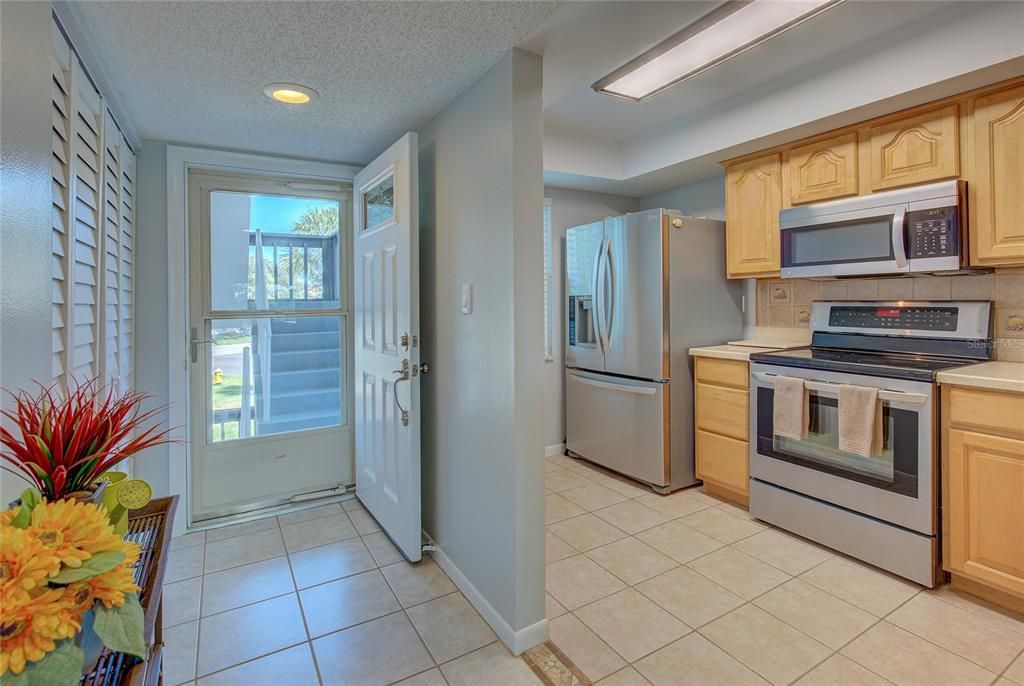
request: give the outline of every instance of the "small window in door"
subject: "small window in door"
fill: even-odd
[[[393,173],[384,177],[371,186],[361,194],[363,206],[363,221],[362,231],[374,229],[395,219],[394,192],[394,177]]]

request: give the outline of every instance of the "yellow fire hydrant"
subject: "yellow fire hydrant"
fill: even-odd
[[[220,368],[214,369],[213,382],[214,385],[220,385],[223,380],[223,372]]]

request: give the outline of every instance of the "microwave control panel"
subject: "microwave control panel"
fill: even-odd
[[[849,306],[833,305],[830,310],[828,325],[838,327],[884,329],[941,331],[957,331],[958,308],[938,306]]]
[[[907,256],[912,259],[954,256],[959,254],[960,245],[957,207],[943,207],[920,210],[907,211],[905,223],[907,228],[908,242]]]

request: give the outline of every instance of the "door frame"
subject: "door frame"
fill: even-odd
[[[168,282],[168,375],[167,379],[168,427],[178,427],[173,434],[189,433],[189,317],[187,288],[175,287],[174,275],[188,275],[188,172],[193,170],[308,179],[312,185],[318,182],[324,185],[343,183],[350,186],[361,167],[193,147],[166,145],[166,199]],[[168,445],[169,492],[181,496],[173,524],[173,535],[182,535],[192,526],[190,492],[190,451],[187,443]],[[351,273],[349,269],[347,289],[352,292]]]

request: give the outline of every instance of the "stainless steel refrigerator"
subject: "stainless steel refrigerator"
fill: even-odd
[[[742,282],[725,279],[724,222],[684,216],[677,211],[657,209],[611,218],[566,230],[566,452],[647,483],[660,493],[695,484],[692,363],[688,348],[739,339],[742,332]]]

